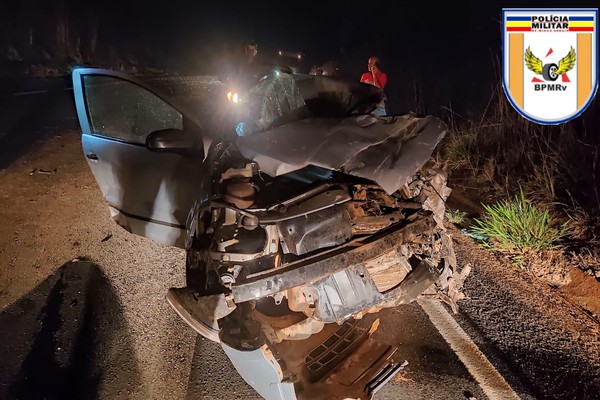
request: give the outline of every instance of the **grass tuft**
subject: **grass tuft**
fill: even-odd
[[[515,197],[513,201],[500,201],[492,205],[483,205],[485,212],[481,219],[475,219],[475,224],[472,228],[474,232],[488,238],[487,246],[497,251],[522,253],[552,249],[560,247],[560,240],[566,232],[566,224],[559,225],[549,211],[542,209],[528,201],[522,190]]]
[[[457,210],[450,211],[446,211],[445,215],[446,219],[452,223],[457,224],[462,224],[464,221],[467,214],[465,214],[467,213],[462,211],[457,209]]]
[[[445,148],[445,157],[448,161],[451,169],[468,168],[472,170],[474,167],[471,159],[475,151],[476,131],[466,130],[464,131],[456,132],[452,132],[448,137]]]

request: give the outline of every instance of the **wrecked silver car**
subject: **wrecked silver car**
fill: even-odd
[[[369,398],[403,367],[393,356],[396,349],[371,338],[378,321],[364,325],[365,315],[411,302],[426,292],[452,303],[448,290],[457,271],[452,244],[441,222],[449,193],[444,172],[430,160],[433,151],[446,132],[446,126],[438,118],[409,116],[375,117],[370,114],[382,98],[380,90],[372,86],[325,77],[275,72],[266,76],[248,92],[233,95],[231,89],[220,85],[202,111],[120,73],[94,69],[76,69],[73,73],[76,106],[81,127],[83,151],[115,221],[129,232],[186,250],[186,287],[170,289],[166,298],[177,313],[199,334],[220,344],[242,377],[266,399]]]

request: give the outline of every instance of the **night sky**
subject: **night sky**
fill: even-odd
[[[428,112],[439,112],[441,107],[451,105],[457,112],[477,114],[483,110],[499,78],[501,54],[501,7],[599,7],[600,1],[474,1],[435,2],[363,1],[347,1],[299,2],[293,3],[285,1],[236,2],[222,1],[207,3],[199,2],[191,6],[182,1],[169,2],[168,10],[158,5],[153,11],[163,19],[174,21],[172,48],[175,60],[186,60],[185,64],[209,72],[218,68],[222,54],[233,49],[247,38],[255,39],[259,44],[259,55],[273,54],[278,48],[305,53],[307,64],[321,64],[330,59],[338,60],[343,69],[343,76],[349,79],[359,79],[361,73],[365,71],[367,58],[371,55],[379,55],[389,78],[387,92],[393,112],[402,112],[414,107],[416,96],[421,95]]]
[[[188,74],[217,73],[227,55],[239,49],[246,39],[255,39],[259,45],[259,56],[272,55],[279,49],[304,52],[306,67],[336,59],[342,67],[344,77],[358,80],[370,55],[378,55],[389,78],[387,93],[392,113],[413,110],[417,98],[423,99],[427,112],[438,114],[443,107],[452,106],[454,110],[463,114],[478,114],[483,110],[499,80],[501,53],[501,7],[599,7],[600,0],[554,1],[501,1],[475,0],[447,2],[353,1],[290,2],[286,1],[194,1],[172,0],[163,2],[108,0],[88,3],[72,0],[24,0],[0,5],[5,33],[22,22],[28,8],[33,16],[32,24],[48,24],[52,13],[58,8],[67,10],[71,24],[70,29],[84,38],[90,22],[100,25],[96,60],[111,47],[121,58],[132,57],[143,63],[151,64]]]

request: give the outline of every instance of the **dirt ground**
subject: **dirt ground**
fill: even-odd
[[[571,282],[560,289],[560,292],[593,315],[595,318],[600,320],[600,283],[595,278],[574,267],[570,267]]]
[[[575,262],[577,258],[569,257],[561,250],[548,250],[541,253],[530,255],[525,268],[544,283],[556,288],[556,295],[561,295],[582,309],[596,320],[600,322],[600,282],[593,275],[583,272]],[[447,203],[447,209],[465,211],[468,216],[462,224],[457,225],[457,229],[468,229],[474,222],[473,218],[478,218],[483,210],[481,203],[475,202],[467,196],[462,188],[452,187],[453,181],[449,178],[449,185],[453,190]],[[501,256],[503,264],[511,264],[510,258]],[[487,256],[494,257],[490,251]],[[452,225],[449,221],[445,221],[448,225]]]
[[[184,398],[196,336],[170,308],[164,298],[167,288],[184,286],[184,251],[167,247],[128,233],[119,227],[110,219],[107,207],[89,169],[85,163],[78,132],[73,131],[49,139],[0,173],[1,196],[0,201],[0,305],[2,309],[15,302],[23,295],[31,292],[48,277],[53,275],[64,263],[79,257],[86,257],[102,265],[108,280],[118,294],[117,302],[137,305],[123,314],[131,337],[128,360],[144,360],[139,371],[130,370],[128,365],[112,366],[113,372],[139,375],[128,380],[141,384],[126,387],[121,396],[128,398],[158,398],[169,392],[172,398]],[[114,398],[116,394],[110,378],[105,380],[107,386],[99,388],[99,398]],[[117,308],[110,311],[120,317],[123,311]],[[174,358],[168,348],[179,349]],[[117,240],[120,246],[110,245]]]

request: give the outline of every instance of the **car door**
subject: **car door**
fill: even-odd
[[[206,175],[203,170],[203,152],[191,154],[178,153],[162,149],[158,151],[149,149],[146,145],[146,139],[151,132],[168,129],[174,132],[192,131],[194,135],[199,135],[199,124],[183,112],[170,100],[147,87],[137,80],[117,72],[85,68],[73,70],[72,76],[77,113],[81,128],[82,147],[89,166],[108,205],[111,217],[121,226],[131,232],[168,245],[184,247],[186,231],[185,223],[190,209],[206,183]]]

